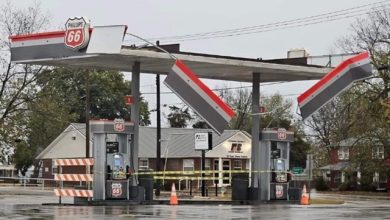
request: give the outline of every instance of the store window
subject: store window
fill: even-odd
[[[194,160],[192,159],[184,159],[183,162],[183,171],[193,171],[194,169]]]
[[[242,170],[242,160],[233,160],[233,170]]]
[[[148,160],[147,158],[141,158],[139,161],[139,170],[147,170],[149,169],[149,165]]]

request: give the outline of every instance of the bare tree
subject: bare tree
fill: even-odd
[[[234,129],[250,131],[251,123],[251,115],[252,99],[252,95],[251,91],[247,89],[229,90],[224,86],[220,91],[220,97],[222,98],[235,110],[236,114],[234,118],[230,121],[229,128]]]
[[[16,138],[20,138],[20,132],[24,127],[20,119],[24,119],[24,113],[27,109],[27,103],[35,98],[36,90],[35,84],[37,77],[43,69],[43,66],[22,65],[18,65],[11,63],[10,48],[10,43],[9,36],[15,35],[35,33],[44,29],[49,23],[48,15],[43,13],[38,3],[22,9],[15,8],[10,2],[0,6],[0,150],[5,151],[5,147]],[[0,153],[0,161],[5,158],[1,158],[1,152]]]

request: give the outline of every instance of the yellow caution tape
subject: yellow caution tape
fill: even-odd
[[[133,175],[140,175],[138,176],[145,175],[190,175],[203,174],[207,175],[216,174],[222,173],[222,174],[226,173],[233,174],[255,173],[283,173],[287,174],[292,172],[288,171],[274,171],[270,170],[258,171],[238,170],[224,170],[220,171],[216,170],[209,170],[203,171],[196,170],[192,171],[149,171],[133,173],[128,173],[126,174]],[[96,174],[101,174],[104,172],[93,172]],[[112,173],[106,173],[109,174],[114,174]]]
[[[133,173],[133,175],[170,175],[174,174],[181,175],[185,175],[204,174],[208,175],[211,174],[228,173],[232,174],[249,173],[273,173],[271,172],[280,173],[290,173],[292,172],[282,171],[274,171],[270,170],[264,171],[255,171],[235,170],[227,170],[219,171],[211,170],[207,170],[205,171],[149,171],[143,172]]]
[[[222,178],[216,177],[196,177],[190,176],[192,177],[186,176],[155,176],[152,178],[156,179],[173,180],[218,180],[220,179],[224,180],[228,180],[232,179],[228,177],[220,177]]]

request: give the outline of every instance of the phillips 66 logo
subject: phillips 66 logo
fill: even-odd
[[[66,23],[65,26],[66,27],[65,36],[64,42],[66,46],[72,49],[77,50],[81,49],[87,46],[87,45],[89,41],[89,30],[90,24],[88,20],[84,17],[77,17],[73,18],[69,18]]]
[[[116,118],[118,119],[114,119],[114,130],[118,132],[123,132],[125,129],[125,123],[124,119],[122,119]]]
[[[284,194],[283,190],[283,186],[281,185],[276,185],[275,188],[275,194],[277,199],[282,198]]]
[[[113,197],[121,197],[123,192],[122,191],[122,184],[120,183],[112,183],[111,187],[112,191],[112,193],[111,191]]]

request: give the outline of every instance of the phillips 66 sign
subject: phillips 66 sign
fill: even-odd
[[[69,18],[66,23],[65,26],[66,29],[65,34],[64,42],[66,46],[72,49],[77,50],[81,49],[87,46],[87,45],[89,41],[89,31],[90,25],[89,20],[84,17],[77,17],[73,18]]]

